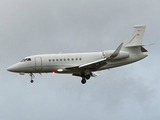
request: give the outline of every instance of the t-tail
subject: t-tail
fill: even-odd
[[[135,30],[133,32],[125,41],[122,47],[122,50],[127,51],[129,50],[130,52],[139,52],[137,53],[142,52],[147,52],[147,50],[142,46],[146,46],[143,44],[142,43],[143,39],[146,26],[142,25],[138,25],[134,26]],[[134,50],[132,51],[131,49],[136,49],[136,51]]]
[[[144,58],[147,56],[147,55],[143,53],[148,51],[142,46],[146,46],[143,44],[142,43],[143,39],[146,26],[142,25],[137,25],[139,26],[134,26],[135,30],[133,32],[124,42],[120,44],[118,48],[109,56],[107,57],[107,51],[104,51],[104,56],[108,58],[106,59],[108,60],[123,59],[128,58],[132,58],[130,59],[134,62]],[[150,44],[145,44],[148,45]]]
[[[148,56],[149,55],[147,55],[143,53],[148,51],[142,46],[146,46],[143,44],[142,43],[143,39],[146,26],[142,25],[137,25],[133,27],[136,29],[133,31],[133,32],[124,42],[121,50],[124,51],[129,52],[131,56],[134,56],[134,59],[136,55],[139,59],[142,59]],[[136,62],[136,59],[135,60]]]

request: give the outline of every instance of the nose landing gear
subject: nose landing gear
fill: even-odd
[[[34,73],[30,73],[31,81],[29,82],[33,83],[34,82],[33,78],[36,77],[32,74]]]
[[[35,81],[33,80],[29,81],[32,83]]]

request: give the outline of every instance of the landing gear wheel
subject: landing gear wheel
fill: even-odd
[[[83,78],[81,81],[82,84],[85,84],[86,82],[85,78],[84,80]]]
[[[88,80],[90,79],[90,75],[88,74],[84,77]]]
[[[29,81],[32,83],[35,81],[33,80]]]
[[[34,82],[33,78],[36,77],[32,74],[34,73],[30,73],[31,81],[29,82],[33,83]]]

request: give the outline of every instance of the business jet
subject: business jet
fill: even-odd
[[[136,29],[133,32],[125,41],[120,44],[116,50],[105,50],[101,52],[76,53],[60,54],[48,54],[36,55],[25,57],[22,61],[15,64],[7,68],[8,71],[13,72],[20,73],[20,75],[24,75],[25,73],[29,73],[31,80],[30,82],[33,83],[34,73],[55,73],[72,74],[73,76],[77,76],[82,78],[81,83],[85,85],[86,81],[90,79],[90,77],[94,77],[98,75],[99,71],[125,65],[138,61],[148,56],[149,55],[143,53],[148,51],[142,46],[145,46],[142,42],[146,26],[142,25],[137,25],[133,27]]]

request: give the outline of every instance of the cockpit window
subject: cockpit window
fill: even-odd
[[[20,61],[22,62],[31,61],[31,58],[27,58],[22,60]]]
[[[26,59],[23,61],[26,62],[28,60]]]
[[[24,62],[24,58],[23,60],[20,61],[23,62]]]
[[[31,61],[31,58],[28,58],[27,61]]]

